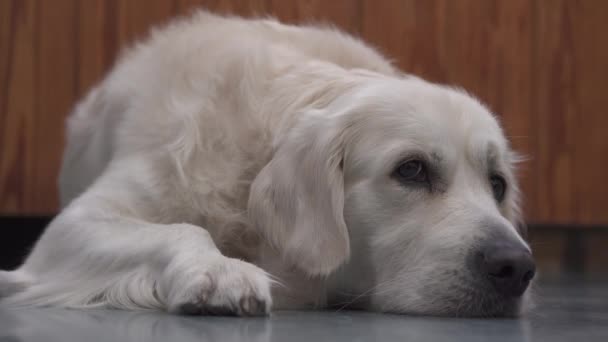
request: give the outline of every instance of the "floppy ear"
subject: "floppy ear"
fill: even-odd
[[[341,167],[343,148],[341,133],[332,119],[308,111],[301,119],[279,142],[274,155],[270,162],[264,167],[252,184],[248,205],[249,213],[253,223],[272,245],[280,251],[286,260],[311,275],[327,275],[346,261],[350,255],[349,237],[343,215],[344,203],[344,182]]]

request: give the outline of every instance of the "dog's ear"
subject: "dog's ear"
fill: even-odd
[[[342,134],[335,121],[311,111],[302,115],[299,121],[276,145],[274,156],[262,170],[252,184],[248,206],[249,214],[254,225],[283,256],[287,261],[311,275],[328,275],[346,261],[350,255],[350,246],[348,233],[343,214],[344,204],[344,182],[342,169],[343,147]]]

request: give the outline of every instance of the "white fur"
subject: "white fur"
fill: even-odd
[[[273,20],[247,20],[200,13],[153,32],[150,38],[126,53],[105,80],[78,105],[68,121],[68,140],[60,181],[63,212],[52,222],[23,266],[14,272],[0,272],[0,292],[5,302],[17,305],[100,306],[133,309],[162,309],[175,312],[257,314],[268,313],[273,299],[277,308],[303,308],[351,305],[373,310],[438,314],[502,314],[478,309],[474,286],[464,274],[466,251],[495,229],[525,245],[514,226],[519,220],[516,182],[512,174],[514,158],[496,120],[482,105],[461,91],[401,74],[374,50],[353,38],[330,28],[286,26]],[[411,154],[441,161],[442,188],[435,192],[406,188],[390,177],[396,163]],[[504,204],[495,203],[488,183],[489,159],[509,181],[509,190]]]

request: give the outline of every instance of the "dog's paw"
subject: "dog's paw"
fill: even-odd
[[[236,259],[222,257],[214,261],[196,266],[196,269],[189,270],[172,281],[172,290],[169,296],[168,310],[173,313],[199,315],[227,315],[250,316],[265,315],[269,314],[272,303],[270,289],[272,282],[268,276],[263,270],[252,264]]]

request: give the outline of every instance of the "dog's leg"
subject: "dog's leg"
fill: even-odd
[[[72,203],[51,223],[24,265],[17,271],[0,273],[0,288],[9,294],[5,302],[24,305],[56,305],[70,307],[103,306],[123,308],[161,308],[175,313],[256,315],[268,313],[271,305],[270,290],[271,281],[265,272],[252,264],[222,255],[205,229],[189,224],[158,224],[144,218],[154,216],[147,211],[154,206],[149,203],[142,205],[142,201],[154,202],[149,193],[143,194],[138,185],[149,186],[146,177],[135,171],[133,165],[123,165],[105,175],[88,191]],[[127,174],[137,175],[135,180],[125,182]]]

